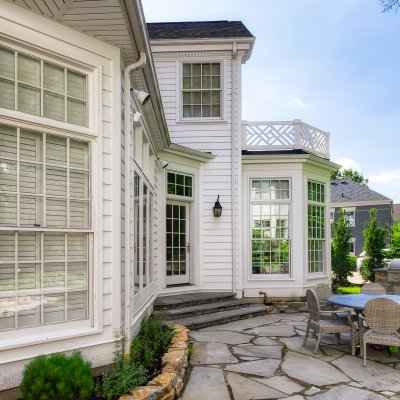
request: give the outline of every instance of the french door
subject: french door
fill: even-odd
[[[166,285],[184,284],[188,284],[190,280],[190,251],[191,249],[189,231],[189,204],[185,202],[175,201],[168,201],[166,205]]]

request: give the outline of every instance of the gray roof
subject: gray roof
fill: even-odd
[[[234,38],[245,37],[252,38],[253,36],[241,21],[231,21],[224,20],[220,21],[183,22],[172,22],[150,23],[147,24],[148,33],[151,40],[166,39],[186,39],[209,38]]]
[[[341,178],[339,179],[331,180],[331,203],[341,203],[358,202],[369,201],[367,202],[386,200],[391,201],[388,197],[376,192],[369,188],[353,181],[347,178]]]

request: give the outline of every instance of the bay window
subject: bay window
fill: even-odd
[[[251,179],[250,207],[251,221],[251,258],[252,272],[253,276],[268,275],[290,275],[290,237],[289,226],[290,190],[290,181],[287,179]]]
[[[92,237],[90,213],[91,209],[90,192],[90,142],[69,137],[59,136],[0,124],[0,330],[11,329],[68,321],[88,319],[90,245]]]
[[[326,210],[325,199],[325,184],[309,180],[307,183],[308,205],[308,270],[309,274],[322,273],[324,272],[325,249],[325,214]]]

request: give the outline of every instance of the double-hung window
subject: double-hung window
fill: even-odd
[[[82,320],[90,320],[90,271],[93,236],[91,212],[91,142],[76,135],[48,133],[45,127],[41,130],[28,128],[31,114],[69,123],[72,131],[75,125],[87,126],[87,76],[69,69],[12,49],[0,47],[0,107],[26,113],[23,127],[17,123],[10,125],[0,123],[0,331]]]
[[[184,63],[182,66],[182,114],[183,118],[221,118],[221,99],[222,95],[221,80],[221,63]]]
[[[289,230],[290,186],[290,181],[287,179],[251,179],[250,184],[251,188],[250,197],[251,231],[251,257],[252,275],[256,277],[262,275],[290,275],[290,234]]]
[[[325,249],[325,214],[326,210],[325,197],[325,184],[309,180],[307,183],[308,207],[308,270],[309,274],[322,273],[324,272]]]

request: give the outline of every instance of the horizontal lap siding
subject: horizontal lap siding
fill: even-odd
[[[222,108],[224,112],[224,120],[213,123],[187,123],[179,120],[179,109],[177,113],[177,96],[181,96],[178,90],[180,75],[178,60],[164,59],[155,59],[157,75],[163,102],[164,109],[172,142],[205,152],[211,152],[217,157],[202,165],[202,189],[201,198],[202,218],[200,227],[195,227],[195,230],[200,229],[202,238],[201,249],[202,258],[199,263],[201,270],[201,281],[203,289],[212,290],[232,290],[232,237],[231,166],[232,154],[231,131],[231,66],[230,60],[226,60],[223,64],[224,77],[223,100],[225,104]],[[215,218],[211,212],[218,195],[223,209],[221,218]],[[210,58],[202,59],[196,57],[195,62],[209,62]],[[220,57],[214,61],[220,61]]]

